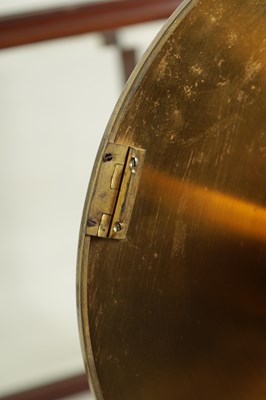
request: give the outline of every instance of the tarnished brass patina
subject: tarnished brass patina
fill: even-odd
[[[95,165],[85,205],[80,237],[78,268],[78,305],[81,337],[85,363],[97,400],[152,400],[156,399],[179,400],[266,400],[266,72],[266,0],[191,0],[183,3],[170,20],[133,74],[118,104],[107,128]],[[126,238],[119,241],[90,236],[89,220],[93,226],[93,197],[104,156],[109,152],[108,141],[131,148],[147,149]],[[113,182],[118,182],[119,168]],[[112,220],[119,223],[120,215]]]

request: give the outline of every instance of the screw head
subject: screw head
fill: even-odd
[[[138,163],[138,158],[134,156],[132,157],[131,158],[129,165],[131,172],[134,173],[136,172],[135,169],[137,167]]]
[[[113,227],[114,232],[118,232],[122,230],[123,228],[122,223],[118,222],[117,221],[114,225],[114,229]]]
[[[90,217],[87,222],[88,226],[89,227],[93,227],[97,225],[97,221],[94,217]]]
[[[113,159],[113,155],[110,153],[106,153],[103,158],[103,162],[108,162],[112,160]]]

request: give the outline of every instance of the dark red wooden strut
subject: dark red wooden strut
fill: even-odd
[[[34,388],[18,393],[11,394],[4,397],[0,397],[0,400],[53,400],[62,399],[75,394],[84,392],[89,391],[89,388],[85,374],[82,374],[77,376],[55,382],[42,386]]]
[[[5,48],[22,45],[86,33],[117,29],[117,28],[129,25],[167,18],[182,1],[178,0],[124,0],[103,3],[82,5],[75,5],[51,10],[47,10],[17,15],[13,15],[0,18],[0,48]]]

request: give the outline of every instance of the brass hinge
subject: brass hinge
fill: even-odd
[[[87,227],[87,234],[104,238],[125,239],[131,216],[138,188],[142,167],[144,162],[145,150],[141,149],[113,143],[108,143],[105,150],[105,154],[101,163],[92,198]]]

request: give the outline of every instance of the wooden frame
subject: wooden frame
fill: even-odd
[[[81,374],[79,375],[38,387],[26,390],[22,392],[8,395],[0,398],[0,400],[55,400],[59,399],[66,398],[73,395],[84,392],[89,391],[88,383],[87,382],[87,378],[85,374]]]
[[[115,29],[129,25],[167,18],[181,2],[180,0],[126,0],[124,1],[116,1],[104,3],[83,5],[77,5],[17,15],[12,15],[0,18],[0,49],[43,41],[92,32],[96,32]]]

